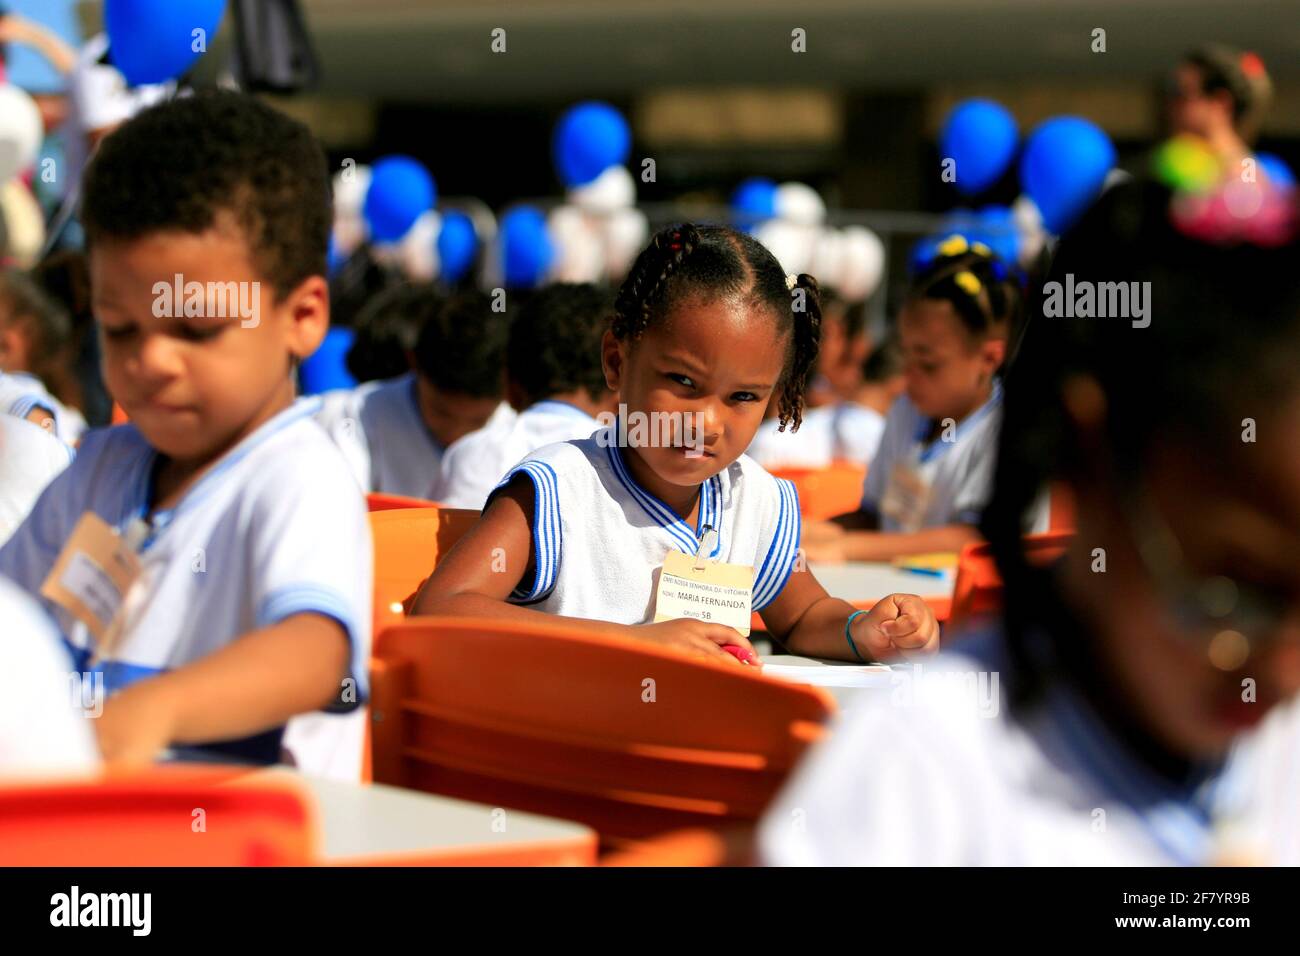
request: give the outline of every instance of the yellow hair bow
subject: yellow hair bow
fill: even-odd
[[[972,296],[978,295],[982,287],[978,278],[972,273],[968,271],[962,271],[955,274],[954,280],[958,286]]]

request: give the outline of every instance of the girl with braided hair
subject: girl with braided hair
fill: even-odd
[[[976,527],[991,490],[993,463],[1002,410],[1001,374],[1020,325],[1021,287],[1005,265],[986,245],[957,234],[944,240],[914,278],[897,322],[907,391],[890,408],[876,454],[870,462],[859,510],[809,527],[804,544],[811,560],[887,560],[900,555],[955,551],[980,538]],[[1046,530],[1046,507],[1038,506],[1028,530]]]
[[[863,661],[931,651],[937,646],[937,626],[927,606],[914,595],[890,595],[865,612],[828,595],[800,559],[800,518],[796,491],[744,456],[770,402],[775,402],[782,424],[797,428],[802,417],[805,387],[817,356],[820,320],[817,282],[811,275],[787,276],[769,251],[750,236],[725,227],[683,224],[658,233],[635,262],[617,297],[612,322],[601,344],[606,381],[619,395],[619,416],[587,439],[550,445],[533,453],[507,473],[489,499],[480,522],[438,566],[416,602],[414,612],[526,619],[539,611],[564,616],[592,633],[649,640],[724,661],[758,662],[743,632],[718,622],[724,619],[747,632],[750,609],[760,612],[769,632],[796,653]],[[741,569],[744,596],[719,613],[662,620],[664,565],[694,555],[697,569],[713,561]],[[638,423],[651,422],[649,441]]]

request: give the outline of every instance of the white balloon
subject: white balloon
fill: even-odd
[[[646,216],[637,208],[619,210],[606,217],[602,224],[606,251],[605,277],[612,282],[620,281],[626,276],[637,256],[648,241],[649,225]]]
[[[361,216],[365,200],[372,177],[372,168],[367,165],[357,165],[338,171],[333,178],[333,204],[335,215],[350,214]]]
[[[781,183],[777,188],[775,199],[775,211],[777,216],[793,223],[808,226],[819,226],[824,222],[826,214],[826,206],[820,195],[808,185],[798,182]]]
[[[599,223],[576,206],[558,206],[547,217],[547,230],[556,248],[556,254],[550,270],[549,281],[582,283],[600,281],[605,267],[605,250]]]
[[[0,182],[5,182],[23,172],[35,163],[44,137],[43,123],[36,103],[24,90],[12,84],[0,85]]]
[[[1047,239],[1047,234],[1042,222],[1041,214],[1033,199],[1026,195],[1021,195],[1012,204],[1013,221],[1019,235],[1019,265],[1024,268],[1029,268],[1038,257]]]
[[[3,218],[6,231],[6,248],[0,249],[0,253],[8,253],[19,268],[29,268],[34,265],[44,245],[46,234],[44,214],[38,202],[21,180],[13,179],[0,187],[0,214]]]
[[[773,219],[759,224],[754,231],[755,238],[772,252],[787,274],[796,274],[808,271],[812,259],[813,247],[818,232],[813,228],[779,219]]]
[[[841,277],[845,261],[845,239],[839,231],[832,228],[821,230],[815,239],[809,271],[821,285],[828,285],[838,288],[841,284]]]
[[[437,277],[440,267],[436,244],[438,235],[441,229],[441,218],[435,210],[428,210],[419,217],[398,243],[399,251],[398,261],[405,275],[416,281],[431,281]]]
[[[838,287],[838,291],[847,301],[856,302],[865,300],[879,287],[884,275],[886,260],[884,245],[875,233],[863,226],[849,226],[843,230],[843,259]]]
[[[568,190],[568,202],[592,212],[608,213],[632,206],[636,199],[636,186],[632,176],[626,168],[620,165],[614,165],[605,170],[592,182]]]

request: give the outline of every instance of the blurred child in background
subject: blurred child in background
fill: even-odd
[[[407,316],[393,322],[418,327],[413,370],[392,379],[325,393],[318,419],[343,451],[362,490],[424,498],[438,478],[443,452],[452,442],[484,426],[512,419],[515,413],[504,400],[504,363],[509,321],[506,313],[493,310],[493,299],[478,291],[462,292],[445,301],[431,284],[418,284],[395,296],[389,304]]]
[[[1179,234],[1170,223],[1168,190],[1133,182],[1111,190],[1060,248],[1051,278],[1079,282],[1150,282],[1150,325],[1137,329],[1125,318],[1034,318],[1009,378],[994,492],[982,524],[1006,586],[1002,627],[958,641],[925,670],[862,702],[848,724],[807,762],[761,826],[762,856],[775,864],[1008,865],[1300,863],[1300,571],[1295,560],[1300,541],[1300,246],[1294,237],[1282,248],[1201,243]],[[1077,499],[1078,532],[1060,564],[1043,568],[1026,560],[1021,519],[1046,483],[1066,482]]]
[[[320,344],[329,325],[325,264],[330,218],[325,158],[307,128],[249,96],[223,92],[182,98],[142,112],[103,141],[86,173],[82,215],[88,239],[95,314],[100,324],[106,382],[132,423],[89,433],[74,463],[50,484],[23,525],[0,551],[0,569],[55,614],[80,672],[100,673],[109,697],[95,726],[103,756],[112,763],[146,763],[173,746],[202,747],[207,756],[269,764],[279,760],[286,723],[325,706],[357,717],[331,717],[340,748],[353,743],[352,776],[359,771],[370,618],[371,546],[363,502],[338,451],[312,419],[315,405],[294,403],[296,365]],[[179,277],[200,295],[181,304],[160,298]],[[296,755],[304,769],[320,774],[334,768]],[[215,291],[241,288],[239,309]]]
[[[52,391],[68,378],[67,349],[70,333],[70,321],[67,313],[25,274],[17,270],[7,270],[0,274],[0,410],[48,428],[63,441],[74,444],[85,430],[85,420],[76,409],[69,408],[57,399]]]
[[[956,234],[939,245],[937,257],[915,278],[898,319],[898,337],[907,389],[889,410],[879,448],[868,468],[860,510],[808,528],[805,548],[811,560],[886,560],[902,554],[956,551],[979,537],[976,524],[990,493],[997,434],[1001,415],[1001,384],[999,378],[1021,311],[1021,290],[1004,265],[988,248]]]
[[[536,292],[521,307],[511,325],[507,355],[507,393],[512,405],[521,410],[518,416],[469,434],[451,445],[442,459],[440,475],[428,497],[450,507],[481,509],[499,480],[516,464],[537,449],[557,442],[586,438],[600,427],[597,415],[617,413],[617,395],[608,388],[601,364],[601,340],[612,316],[613,293],[592,284],[555,283]]]
[[[811,275],[786,276],[774,256],[750,236],[729,228],[686,225],[661,231],[639,255],[617,296],[613,322],[601,345],[607,386],[619,392],[620,421],[585,439],[549,445],[528,456],[499,482],[478,522],[438,564],[416,600],[414,612],[527,620],[541,612],[565,617],[573,627],[598,635],[646,640],[725,662],[759,662],[745,636],[720,618],[655,620],[660,570],[676,553],[737,566],[750,591],[729,618],[748,631],[751,608],[761,613],[770,634],[799,654],[861,660],[932,651],[937,645],[937,624],[927,606],[913,595],[889,595],[868,612],[829,596],[799,559],[800,513],[793,484],[773,477],[743,454],[775,395],[781,420],[800,426],[804,390],[816,360],[820,322],[817,284]]]
[[[356,319],[354,340],[346,356],[347,371],[360,383],[396,378],[410,371],[423,320],[442,306],[440,301],[429,298],[428,286],[400,283],[379,293],[361,309]]]
[[[765,419],[746,453],[768,469],[791,468],[825,468],[837,463],[867,463],[874,457],[884,431],[886,413],[905,387],[896,342],[888,339],[870,352],[854,377],[840,376],[847,391],[845,400],[809,409],[798,431],[780,430],[779,422],[771,417]]]
[[[6,541],[25,519],[46,486],[72,461],[74,454],[70,447],[36,424],[7,415],[0,415],[0,546]]]

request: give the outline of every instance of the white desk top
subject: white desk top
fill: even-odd
[[[567,841],[580,842],[594,835],[591,829],[576,823],[378,784],[352,784],[303,776],[287,768],[273,768],[253,773],[252,779],[280,779],[296,783],[308,791],[316,806],[322,834],[321,854],[325,862],[488,846],[516,848]]]
[[[922,596],[951,596],[954,587],[955,569],[945,569],[939,577],[902,570],[887,562],[849,562],[838,564],[810,562],[809,568],[830,595],[852,602],[877,599],[891,593],[910,593]]]

